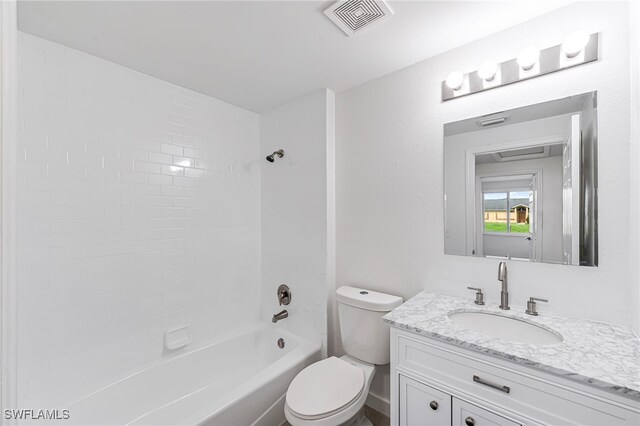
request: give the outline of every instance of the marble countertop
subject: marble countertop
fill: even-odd
[[[543,306],[539,306],[540,316],[531,316],[524,313],[524,307],[512,306],[510,311],[500,310],[497,304],[489,303],[483,306],[475,305],[472,299],[422,292],[395,309],[384,317],[383,321],[395,327],[531,367],[640,401],[640,339],[630,330],[623,327],[583,319],[569,318],[545,312]],[[559,333],[564,339],[561,343],[546,345],[536,345],[508,341],[483,335],[454,323],[447,315],[453,311],[477,311],[492,312],[530,322]]]

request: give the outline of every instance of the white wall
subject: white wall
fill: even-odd
[[[510,293],[513,304],[522,306],[528,296],[548,297],[551,301],[541,309],[630,326],[633,312],[638,307],[631,300],[632,292],[637,295],[637,281],[631,282],[629,250],[636,250],[638,239],[629,239],[629,197],[637,192],[637,183],[632,194],[629,183],[630,123],[630,81],[628,4],[622,3],[597,3],[585,2],[572,5],[339,94],[336,101],[337,191],[337,284],[356,283],[364,287],[410,297],[422,290],[473,297],[465,287],[473,283],[484,288],[490,301],[498,301],[500,288],[496,278],[497,260],[443,255],[443,125],[448,122],[595,90],[598,94],[599,148],[599,208],[600,266],[596,268],[519,262],[510,262]],[[441,83],[451,70],[472,71],[486,58],[502,61],[515,57],[522,48],[532,43],[545,47],[560,43],[573,30],[601,31],[601,59],[597,62],[523,82],[442,103],[440,92]],[[340,353],[338,330],[334,325],[330,348]],[[383,382],[376,380],[371,391],[388,398]]]
[[[335,99],[333,91],[321,90],[261,114],[260,119],[260,134],[262,158],[278,149],[284,149],[286,155],[272,163],[262,162],[262,279],[263,283],[262,318],[269,322],[273,314],[284,308],[289,312],[289,317],[273,326],[286,329],[315,342],[326,342],[327,302],[327,290],[334,287],[335,231],[334,207],[335,195],[333,183]],[[277,302],[276,292],[278,285],[285,283],[292,289],[292,301],[290,305],[280,307]]]
[[[631,98],[630,118],[631,122],[631,153],[630,158],[631,180],[631,202],[630,209],[631,225],[629,235],[631,243],[630,259],[640,259],[640,244],[633,244],[634,241],[640,241],[640,3],[633,1],[630,6],[629,21],[630,28],[631,80],[630,88]],[[631,261],[632,287],[631,298],[632,304],[632,323],[637,334],[640,333],[640,261]]]
[[[58,407],[131,371],[172,355],[163,348],[163,331],[179,325],[190,325],[196,347],[233,328],[258,319],[260,296],[260,230],[259,117],[253,113],[161,81],[80,52],[22,33],[19,42],[19,57],[18,218],[18,381],[19,403],[22,408]]]

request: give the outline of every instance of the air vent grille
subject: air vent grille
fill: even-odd
[[[341,0],[332,5],[324,11],[325,15],[330,19],[344,32],[351,37],[362,32],[366,29],[385,20],[391,16],[393,12],[384,1],[378,0]]]

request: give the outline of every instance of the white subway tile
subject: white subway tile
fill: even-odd
[[[197,149],[187,148],[185,146],[184,151],[184,156],[196,159],[205,159],[205,152],[201,150]]]
[[[172,164],[173,160],[173,158],[171,155],[153,152],[149,152],[149,161],[157,163],[168,164]]]
[[[186,177],[199,178],[205,178],[207,173],[205,170],[199,169],[190,168],[186,168],[184,173]]]
[[[162,187],[159,185],[150,184],[142,183],[135,183],[133,189],[133,194],[138,195],[167,195],[162,193]]]
[[[121,158],[125,158],[135,160],[144,161],[148,160],[149,156],[149,149],[142,149],[136,146],[135,148],[123,146],[121,146],[119,150],[119,154]]]
[[[183,148],[180,146],[173,145],[169,143],[162,143],[161,146],[161,152],[167,154],[176,155],[180,156],[183,155]]]
[[[259,157],[257,115],[37,37],[19,33],[19,122],[17,175],[18,270],[20,342],[18,347],[20,403],[25,406],[52,406],[68,403],[130,372],[161,359],[162,335],[167,326],[186,320],[197,332],[196,346],[204,344],[225,331],[225,327],[255,320],[260,294],[259,261],[259,217],[239,210],[259,208],[259,175],[245,176],[242,167],[211,173],[218,150],[227,164],[247,164]],[[244,293],[256,295],[251,303],[228,302],[219,295],[236,289],[241,284]],[[249,232],[236,227],[237,222],[252,224]]]
[[[149,182],[150,184],[161,185],[171,185],[173,181],[171,176],[154,174],[150,174],[149,177]]]
[[[108,169],[112,169],[122,171],[134,171],[134,161],[130,159],[124,158],[113,158],[105,157],[104,162],[104,168]]]
[[[119,170],[119,177],[121,182],[130,183],[149,183],[149,173],[127,171]]]
[[[190,187],[194,186],[194,179],[188,177],[174,176],[173,177],[173,184],[174,186],[183,187]]]
[[[180,176],[184,175],[184,168],[182,167],[170,165],[162,165],[162,174],[167,175],[171,175]]]
[[[188,167],[193,167],[195,163],[195,162],[193,158],[184,157],[180,156],[173,156],[173,164],[183,167],[187,168]]]
[[[161,149],[161,144],[158,142],[150,140],[143,138],[139,138],[133,137],[133,145],[134,147],[147,152],[149,157],[152,153],[158,153]]]
[[[173,136],[172,134],[172,143],[175,145],[179,145],[183,147],[185,148],[183,149],[194,148],[196,145],[196,139],[192,137],[174,134]],[[187,127],[193,128],[193,121],[192,119],[189,125],[184,126]]]
[[[185,188],[181,187],[169,186],[167,186],[166,185],[161,187],[161,194],[165,196],[177,196],[175,197],[184,196],[185,194]]]
[[[134,170],[138,172],[151,173],[159,174],[162,173],[162,166],[159,164],[146,161],[134,161]]]
[[[50,192],[23,191],[18,193],[16,198],[18,205],[32,205],[39,206],[46,205],[50,203]]]

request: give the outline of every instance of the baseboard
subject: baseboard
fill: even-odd
[[[390,417],[390,403],[387,399],[374,394],[370,392],[366,400],[366,404],[375,410],[383,414],[388,417]]]

